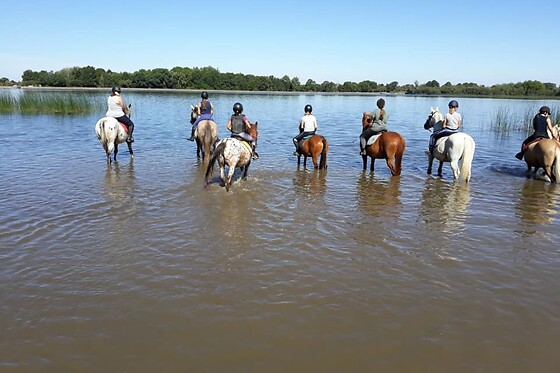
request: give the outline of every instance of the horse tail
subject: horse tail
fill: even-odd
[[[474,140],[469,136],[465,134],[463,154],[462,158],[463,158],[461,166],[460,175],[461,179],[466,182],[470,181],[471,174],[471,170],[472,162],[474,157],[475,145]]]
[[[220,143],[213,152],[208,164],[205,176],[205,184],[207,185],[212,174],[214,170],[214,165],[218,157],[223,156],[226,145],[226,144],[225,140],[224,142]]]
[[[100,142],[104,144],[105,142],[106,144],[105,122],[105,118],[101,118],[96,124],[96,128],[97,136]]]
[[[319,167],[319,169],[326,169],[327,167],[327,156],[328,152],[329,144],[327,140],[323,135],[322,137],[323,149],[322,149],[320,162]]]
[[[395,173],[397,176],[401,174],[402,170],[402,160],[406,147],[406,141],[404,137],[400,136],[400,142],[398,145],[397,150],[395,154],[395,169],[396,173]]]
[[[557,145],[555,149],[555,157],[553,165],[554,170],[553,170],[556,184],[557,183],[560,183],[560,146]]]

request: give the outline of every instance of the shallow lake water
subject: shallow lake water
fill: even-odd
[[[526,133],[497,134],[490,127],[496,111],[503,107],[521,113],[546,103],[541,101],[458,98],[465,129],[477,142],[470,184],[454,183],[449,164],[445,164],[442,178],[426,175],[428,133],[422,127],[432,105],[445,109],[449,98],[386,97],[390,129],[400,133],[408,140],[401,177],[392,177],[383,160],[377,160],[375,172],[363,172],[358,144],[362,111],[373,111],[378,96],[320,95],[211,94],[221,138],[234,101],[242,102],[249,120],[259,122],[259,159],[251,164],[247,181],[236,175],[230,193],[215,182],[204,188],[204,166],[196,159],[195,144],[187,141],[189,105],[198,102],[198,93],[125,92],[122,97],[133,105],[133,119],[136,125],[133,161],[124,145],[119,148],[118,162],[109,165],[94,132],[94,124],[104,113],[70,116],[32,115],[0,115],[0,247],[1,371],[42,372],[83,371],[102,372],[184,372],[311,371],[332,372],[475,371],[542,372],[555,370],[560,362],[556,344],[560,335],[558,186],[539,180],[525,179],[525,163],[513,158]],[[313,104],[320,131],[330,142],[328,171],[298,168],[291,141],[306,103]],[[95,99],[105,100],[105,94],[91,93]]]

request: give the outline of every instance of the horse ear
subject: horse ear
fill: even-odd
[[[191,103],[190,107],[191,105],[191,110],[194,110],[194,107]]]
[[[434,112],[434,108],[432,107],[430,107],[430,112]]]
[[[258,125],[258,121],[257,121],[253,124],[256,128]]]
[[[439,107],[437,107],[436,106],[435,111],[439,112]]]

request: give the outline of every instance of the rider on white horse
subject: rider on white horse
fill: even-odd
[[[457,111],[459,105],[456,100],[452,100],[448,103],[449,111],[445,116],[442,123],[440,129],[438,123],[435,124],[433,128],[433,132],[430,137],[429,148],[429,153],[433,155],[433,149],[438,139],[442,137],[457,133],[462,124],[462,119],[461,115]]]
[[[121,88],[115,85],[112,89],[111,97],[110,95],[107,100],[108,108],[106,115],[108,117],[114,117],[118,121],[124,124],[127,128],[128,133],[128,137],[126,141],[130,143],[134,141],[132,135],[134,128],[134,123],[130,119],[125,113],[128,109],[125,104],[121,96]]]
[[[243,109],[242,104],[237,102],[233,105],[233,109],[234,113],[231,117],[227,124],[227,129],[231,131],[232,133],[231,137],[237,137],[242,139],[250,143],[252,147],[253,153],[253,159],[257,159],[259,158],[258,154],[255,150],[255,140],[246,130],[251,128],[251,124],[245,115],[242,115]]]

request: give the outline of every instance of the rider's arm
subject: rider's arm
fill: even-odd
[[[248,129],[252,128],[251,127],[251,124],[249,120],[245,117],[245,123]]]
[[[201,115],[201,105],[199,102],[196,107],[198,117],[199,116]]]
[[[121,96],[118,96],[118,100],[117,98],[118,103],[126,114],[127,109],[125,104],[124,101]]]
[[[227,130],[230,131],[232,130],[232,123],[231,118],[230,118],[226,126]]]
[[[214,114],[214,110],[213,105],[214,104],[210,103],[210,114],[213,115]]]

